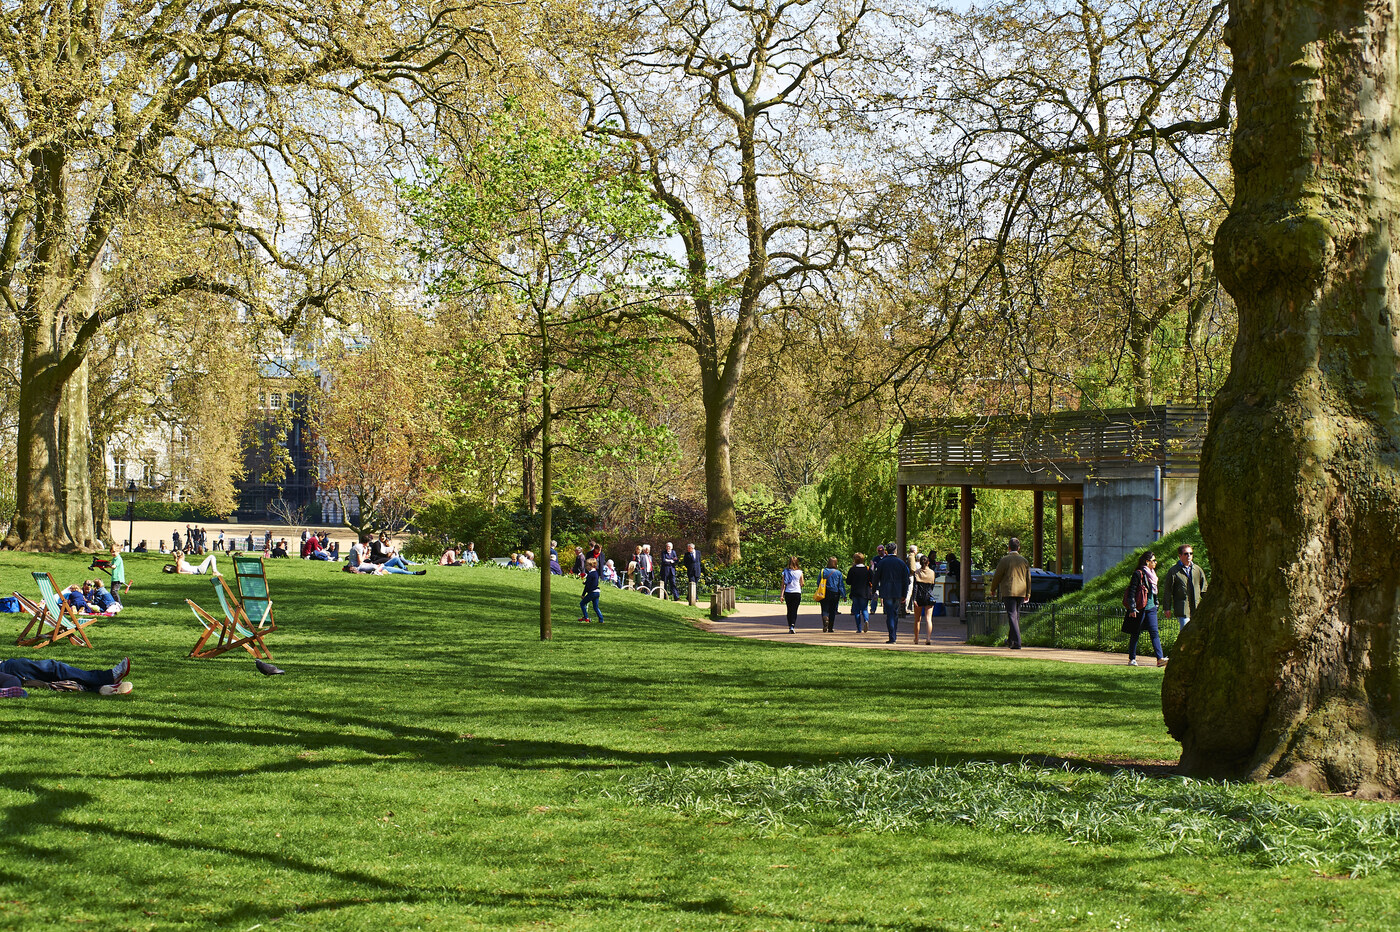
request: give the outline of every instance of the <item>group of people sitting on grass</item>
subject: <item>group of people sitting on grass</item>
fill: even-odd
[[[455,567],[470,566],[479,563],[479,558],[475,550],[474,542],[468,542],[465,547],[460,549],[450,546],[444,551],[439,561],[439,566],[451,566]]]
[[[80,584],[69,585],[59,593],[60,597],[79,614],[94,614],[111,615],[120,612],[123,606],[118,595],[110,588],[106,587],[100,578],[84,579]]]
[[[385,532],[381,532],[377,539],[368,534],[362,534],[357,542],[351,546],[344,572],[373,575],[397,574],[404,575],[426,575],[427,570],[414,570],[409,567],[420,565],[407,560],[400,554]]]

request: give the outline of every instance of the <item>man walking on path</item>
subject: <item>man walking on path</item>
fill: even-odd
[[[1028,600],[1030,593],[1030,564],[1019,552],[1021,542],[1016,538],[1011,538],[1008,543],[1008,553],[999,561],[988,588],[995,590],[1005,605],[1009,626],[1008,644],[1011,649],[1022,649],[1019,625],[1019,615],[1022,604]]]
[[[888,634],[888,643],[896,643],[898,622],[903,605],[905,592],[911,578],[908,565],[894,552],[888,552],[879,562],[874,572],[884,604]]]
[[[1193,562],[1193,549],[1191,544],[1182,544],[1178,549],[1178,560],[1168,572],[1166,576],[1167,589],[1172,599],[1168,604],[1168,616],[1173,613],[1180,619],[1180,624],[1183,628],[1187,625],[1208,585],[1208,581],[1201,567]]]

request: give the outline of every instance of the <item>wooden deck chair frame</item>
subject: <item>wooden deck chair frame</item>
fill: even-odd
[[[212,585],[224,617],[220,620],[190,600],[185,600],[205,630],[190,653],[190,657],[200,659],[214,657],[241,646],[256,658],[271,660],[272,656],[263,639],[268,634],[276,630],[271,601],[267,596],[265,573],[261,558],[235,557],[235,580],[240,592],[236,595],[221,574],[212,575]],[[211,637],[215,638],[213,646],[206,647]],[[258,619],[255,623],[251,615],[256,615]]]
[[[30,620],[17,639],[15,644],[40,649],[67,640],[76,645],[88,648],[94,647],[86,630],[102,616],[81,615],[59,595],[59,588],[49,572],[32,571],[32,575],[41,593],[42,603],[36,603],[17,593],[13,593],[20,601],[22,610],[30,614]]]

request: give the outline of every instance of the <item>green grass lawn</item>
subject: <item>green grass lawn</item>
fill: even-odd
[[[1134,839],[1132,806],[1120,807],[1112,843],[1001,822],[910,819],[886,826],[826,816],[789,789],[782,819],[676,805],[635,790],[644,781],[749,762],[825,781],[829,764],[888,756],[907,764],[1006,762],[1047,755],[1080,761],[1171,760],[1177,751],[1161,725],[1158,670],[742,642],[693,628],[683,607],[607,590],[604,627],[575,625],[578,582],[556,583],[555,641],[538,641],[534,575],[510,571],[432,569],[427,577],[353,578],[324,563],[269,562],[279,630],[270,641],[285,677],[261,678],[245,653],[201,662],[185,658],[199,631],[183,600],[209,595],[207,579],[160,575],[157,557],[129,559],[127,612],[91,629],[97,649],[10,650],[102,667],[130,654],[136,691],[126,699],[52,693],[1,702],[0,788],[5,856],[0,862],[0,929],[31,929],[817,929],[1394,929],[1400,922],[1400,876],[1392,866],[1350,879],[1330,860],[1269,867],[1247,854],[1165,849],[1152,843],[1165,818],[1158,797],[1143,794],[1140,841]],[[0,589],[30,591],[29,569],[51,568],[62,585],[82,577],[86,559],[1,555]],[[1357,803],[1285,796],[1331,814]]]

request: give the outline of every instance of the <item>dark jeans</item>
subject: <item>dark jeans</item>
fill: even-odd
[[[22,680],[29,679],[48,682],[63,680],[72,680],[89,690],[96,691],[102,686],[112,686],[115,680],[112,670],[90,671],[81,669],[53,659],[33,660],[20,658],[6,660],[0,663],[0,673],[8,674]]]
[[[661,575],[662,585],[669,593],[673,600],[679,601],[679,596],[677,586],[677,577],[674,567],[670,568],[664,568]]]
[[[1138,640],[1144,629],[1149,633],[1155,656],[1159,660],[1163,658],[1163,651],[1161,646],[1157,615],[1155,608],[1141,613],[1138,629],[1130,636],[1129,647],[1129,659],[1136,659]]]
[[[834,628],[835,618],[839,611],[840,595],[829,595],[820,603],[822,616],[827,619]]]
[[[1019,625],[1019,616],[1023,601],[1020,597],[1012,598],[1008,597],[1003,599],[1007,614],[1009,627],[1008,643],[1011,648],[1021,648],[1021,637]]]
[[[786,603],[787,614],[787,618],[790,628],[795,626],[798,610],[803,597],[801,592],[784,592],[784,599]]]
[[[902,598],[884,598],[884,609],[886,616],[889,642],[894,643],[897,638],[897,630],[898,622],[903,605]]]
[[[587,608],[591,603],[595,615],[600,623],[604,620],[599,607],[599,600],[600,594],[599,590],[593,590],[584,594],[580,603],[581,617],[587,619]]]

